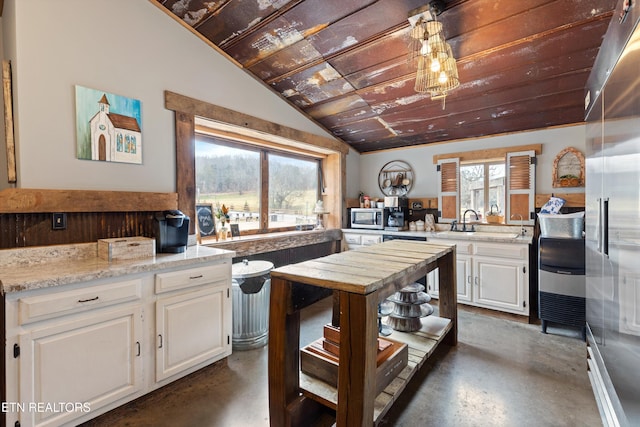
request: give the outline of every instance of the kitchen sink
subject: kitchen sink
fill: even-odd
[[[500,238],[511,239],[516,238],[520,235],[517,233],[511,233],[489,232],[477,231],[471,232],[445,231],[441,231],[436,233],[437,236],[445,236],[453,238],[455,237],[462,238],[473,238],[475,237],[480,239],[485,238]]]

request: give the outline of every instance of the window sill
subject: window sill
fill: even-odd
[[[204,238],[201,245],[222,249],[232,250],[236,252],[236,257],[243,257],[252,255],[280,250],[293,248],[334,241],[338,241],[342,239],[342,233],[340,229],[330,229],[326,230],[294,231],[242,236],[222,241],[217,241],[213,238]]]

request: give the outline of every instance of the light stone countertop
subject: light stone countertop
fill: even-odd
[[[156,271],[169,268],[198,267],[210,262],[225,259],[230,259],[235,255],[234,251],[201,246],[191,246],[182,254],[157,254],[153,257],[108,262],[97,256],[97,242],[72,245],[61,245],[0,250],[0,291],[3,295],[9,293],[79,283],[96,279],[116,277],[131,274]]]
[[[476,226],[477,231],[473,232],[451,232],[446,228],[442,228],[435,231],[392,231],[354,228],[350,229],[342,229],[343,232],[364,234],[402,236],[413,237],[425,237],[427,242],[431,239],[464,240],[503,243],[508,243],[531,244],[533,239],[533,228],[525,226],[526,232],[524,236],[520,234],[520,227],[506,226]]]

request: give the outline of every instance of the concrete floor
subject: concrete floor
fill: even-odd
[[[546,335],[540,332],[540,327],[489,314],[485,311],[459,306],[459,344],[455,348],[441,346],[411,381],[401,396],[381,422],[380,426],[602,426],[586,369],[586,348],[578,331],[551,325]],[[226,362],[214,364],[153,393],[86,423],[86,427],[117,426],[138,426],[251,427],[268,426],[267,347],[259,349],[233,353]],[[301,342],[303,346],[322,335],[322,325],[330,321],[330,298],[303,311]],[[318,420],[317,426],[331,425],[334,419],[329,412]]]

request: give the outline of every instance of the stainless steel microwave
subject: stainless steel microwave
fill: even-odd
[[[378,229],[384,229],[384,209],[380,208],[352,208],[350,217],[351,221],[351,228]]]

